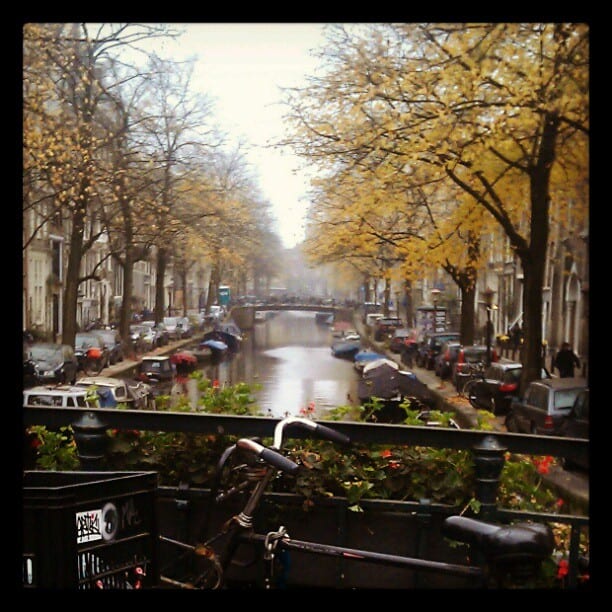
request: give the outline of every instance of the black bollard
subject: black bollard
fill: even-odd
[[[475,472],[476,478],[476,498],[481,504],[481,515],[484,520],[492,518],[496,509],[497,501],[497,496],[501,474],[505,461],[505,453],[508,449],[501,446],[498,440],[495,436],[486,436],[479,444],[473,447]]]
[[[100,468],[106,453],[108,439],[106,432],[108,425],[104,423],[92,411],[84,414],[75,422],[71,424],[74,432],[74,437],[77,447],[77,453],[83,470],[95,470]]]

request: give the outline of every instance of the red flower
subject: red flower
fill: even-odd
[[[42,442],[39,438],[35,437],[37,438],[33,438],[30,443],[31,448],[36,449],[42,446]]]
[[[556,501],[556,506],[560,509],[564,504],[564,500],[560,498]]]
[[[558,579],[562,579],[569,574],[569,562],[565,559],[561,559],[558,565],[557,576]]]
[[[391,450],[387,449],[386,449],[381,452],[381,457],[386,458],[393,456]]]
[[[299,413],[302,415],[306,416],[310,416],[314,413],[315,409],[315,403],[312,401],[305,407],[300,408]]]
[[[219,386],[219,381],[216,379],[212,381],[212,386],[214,389],[218,389],[220,385]]]
[[[392,469],[398,469],[401,467],[401,463],[399,461],[391,460],[388,465]]]
[[[540,474],[548,474],[550,469],[550,465],[554,458],[550,456],[546,456],[541,459],[533,458],[533,462],[536,466],[537,472]]]

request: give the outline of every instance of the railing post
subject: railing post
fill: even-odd
[[[473,447],[474,461],[476,477],[476,497],[481,505],[481,515],[484,520],[492,519],[496,510],[497,500],[497,496],[501,474],[505,461],[505,455],[507,448],[502,446],[495,436],[485,436],[480,443]]]
[[[83,470],[94,470],[99,469],[105,457],[108,440],[106,433],[108,426],[99,419],[94,412],[83,413],[80,419],[72,423],[72,427],[74,432],[74,437],[77,447],[77,453]]]

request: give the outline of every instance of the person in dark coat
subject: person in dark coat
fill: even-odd
[[[560,349],[557,353],[554,360],[553,367],[556,367],[559,372],[559,376],[562,378],[569,377],[574,377],[574,368],[580,368],[580,361],[578,357],[574,352],[568,342],[563,342]]]

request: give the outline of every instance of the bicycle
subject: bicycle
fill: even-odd
[[[200,543],[191,544],[161,535],[159,540],[180,549],[182,553],[160,572],[160,581],[165,587],[185,589],[231,589],[226,579],[228,568],[236,561],[238,548],[243,544],[255,546],[260,552],[264,571],[261,584],[265,590],[275,589],[281,554],[290,551],[343,558],[350,562],[364,562],[465,578],[476,588],[502,588],[524,586],[537,574],[544,560],[551,556],[554,546],[552,530],[548,525],[537,523],[496,524],[458,515],[445,517],[442,532],[446,538],[468,545],[473,563],[450,563],[418,557],[406,556],[293,539],[282,525],[265,533],[257,533],[253,526],[253,520],[265,492],[272,480],[280,473],[296,474],[302,467],[282,453],[285,431],[289,426],[296,426],[323,439],[346,445],[351,443],[347,437],[331,428],[301,417],[285,417],[275,427],[272,446],[266,447],[255,439],[242,438],[225,450],[219,460],[209,500],[212,506],[241,493],[247,493],[247,499],[241,510],[226,521],[220,530]],[[219,493],[222,478],[228,467],[231,474],[242,473],[242,477]],[[239,455],[240,463],[230,467],[229,460]],[[173,574],[173,567],[179,567],[182,575]]]
[[[89,347],[84,349],[77,355],[78,359],[79,371],[81,371],[87,376],[98,376],[107,364],[101,350],[97,347]]]
[[[462,364],[460,379],[458,377],[456,386],[459,396],[469,398],[471,389],[475,383],[484,379],[484,372],[485,368],[483,362],[471,363]],[[458,382],[461,379],[461,383]]]

